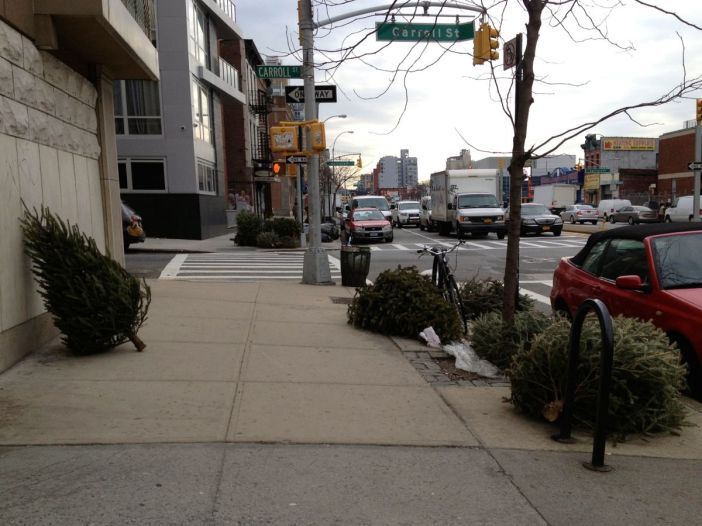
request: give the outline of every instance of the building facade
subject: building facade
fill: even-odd
[[[533,159],[531,163],[531,177],[538,177],[552,173],[556,168],[573,168],[576,164],[576,156],[568,154],[556,154],[537,159]]]
[[[679,196],[692,195],[694,188],[694,172],[688,170],[687,166],[689,162],[695,159],[695,126],[661,135],[659,139],[659,172],[657,180],[657,192],[662,200],[672,200]]]
[[[409,150],[405,149],[402,149],[399,161],[400,169],[400,182],[399,186],[402,188],[413,188],[417,186],[418,182],[418,174],[417,157],[409,157]]]
[[[400,169],[397,156],[384,156],[379,161],[378,189],[387,188],[398,188],[400,185]]]
[[[157,82],[121,80],[115,83],[115,118],[118,136],[117,144],[120,188],[123,200],[137,210],[143,218],[146,231],[149,236],[201,239],[224,233],[226,229],[226,209],[228,205],[228,187],[226,175],[224,119],[227,107],[246,107],[247,98],[243,91],[240,69],[222,56],[222,43],[235,45],[242,41],[240,28],[236,24],[234,3],[230,0],[157,0],[157,45],[161,58],[161,81]],[[244,155],[246,147],[244,143],[237,154]]]
[[[154,23],[152,4],[147,1],[137,3],[118,0],[100,0],[40,2],[29,0],[0,1],[0,193],[3,197],[0,216],[0,372],[55,336],[57,332],[38,294],[29,259],[24,255],[23,236],[18,218],[23,214],[23,203],[30,209],[44,206],[94,239],[100,250],[107,251],[119,262],[124,262],[113,101],[113,82],[115,78],[156,80],[159,74],[158,55],[152,43]]]

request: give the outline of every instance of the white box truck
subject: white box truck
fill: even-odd
[[[432,210],[432,221],[437,227],[441,235],[449,235],[453,229],[459,239],[469,232],[475,237],[483,237],[492,232],[497,234],[499,239],[503,239],[506,233],[504,219],[505,215],[502,205],[502,181],[498,169],[460,169],[456,170],[446,170],[432,174],[430,179]]]
[[[563,184],[552,184],[533,187],[534,195],[533,202],[542,204],[551,210],[551,212],[557,215],[564,211],[567,206],[575,204],[577,192],[577,185]]]

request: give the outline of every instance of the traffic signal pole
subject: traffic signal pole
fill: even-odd
[[[699,169],[692,172],[694,177],[693,192],[693,209],[692,220],[698,222],[700,221],[699,211],[700,209],[700,201],[701,183],[700,178],[702,173]],[[695,137],[695,161],[699,164],[702,160],[702,118],[702,112],[699,107],[702,106],[702,99],[697,99],[696,103],[698,108],[697,123]]]
[[[321,245],[320,187],[319,182],[319,154],[315,151],[308,158],[307,168],[308,176],[308,190],[309,246],[304,254],[302,283],[307,284],[322,285],[333,284],[326,250]],[[312,13],[311,0],[301,0],[300,5],[299,30],[302,42],[303,54],[302,74],[304,82],[305,110],[305,120],[317,120],[317,108],[315,96],[314,65],[314,45],[313,36],[314,24]]]

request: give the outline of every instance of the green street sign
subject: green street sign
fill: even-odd
[[[604,173],[610,173],[610,168],[586,168],[585,171],[586,175],[588,173],[595,173],[599,174]]]
[[[474,26],[472,22],[461,24],[418,24],[396,23],[377,23],[376,24],[376,41],[403,41],[416,42],[425,40],[447,42],[452,42],[470,40],[474,38]]]
[[[332,166],[353,166],[355,165],[355,161],[351,160],[331,160],[327,162],[327,165]]]
[[[258,65],[256,68],[256,73],[258,78],[265,79],[294,78],[302,78],[302,70],[301,66],[267,65]]]

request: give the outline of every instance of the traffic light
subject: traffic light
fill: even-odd
[[[702,99],[697,98],[699,99],[696,99],[696,121],[698,125],[702,125]]]
[[[273,126],[270,128],[271,142],[270,148],[272,152],[298,152],[300,148],[299,133],[299,126],[295,125],[284,125],[282,126]]]
[[[473,66],[482,64],[486,61],[499,59],[499,52],[495,50],[499,48],[498,36],[499,32],[486,23],[482,23],[476,32],[475,30],[474,39]]]
[[[360,154],[359,156],[356,163],[356,167],[361,168],[362,168],[362,160]]]
[[[272,163],[271,170],[274,176],[284,175],[286,173],[285,164],[286,163],[278,162],[277,161]]]

